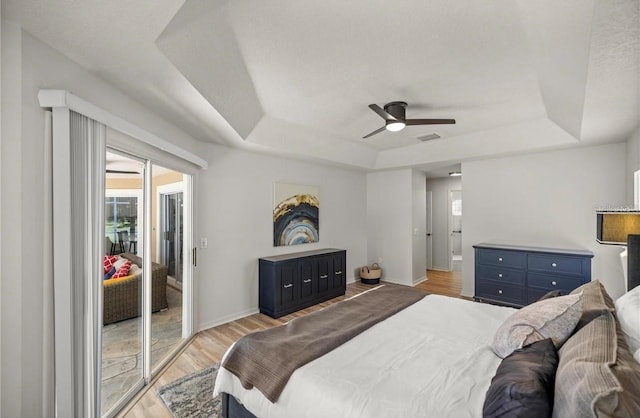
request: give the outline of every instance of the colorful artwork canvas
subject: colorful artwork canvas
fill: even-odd
[[[273,216],[274,246],[287,246],[319,242],[319,188],[316,186],[300,185],[284,183],[274,183],[274,205]]]

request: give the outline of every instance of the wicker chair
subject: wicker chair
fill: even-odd
[[[141,273],[124,278],[107,280],[103,282],[103,323],[104,325],[136,317],[140,315],[142,304],[141,284],[142,274]],[[152,263],[152,312],[156,312],[168,308],[166,292],[168,267],[157,263]],[[120,255],[130,260],[142,268],[142,259],[134,254],[126,253]]]

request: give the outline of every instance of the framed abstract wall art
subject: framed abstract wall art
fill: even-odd
[[[319,188],[315,186],[302,185],[283,183],[274,183],[273,236],[274,246],[287,246],[319,242]]]

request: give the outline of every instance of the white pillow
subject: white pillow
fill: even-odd
[[[132,264],[130,268],[129,275],[133,275],[140,274],[142,270],[137,264],[133,263]]]
[[[495,334],[492,349],[499,357],[504,358],[517,349],[534,342],[548,338],[552,339],[557,349],[568,339],[575,328],[582,314],[582,301],[583,291],[578,294],[562,296],[539,301],[524,307],[514,313],[504,321]]]
[[[116,269],[116,271],[120,269],[121,266],[125,264],[129,260],[123,257],[118,256],[119,258],[115,261],[113,265]]]
[[[631,352],[634,353],[637,361],[640,357],[640,286],[637,287],[626,293],[615,301],[616,311],[617,317],[621,327],[627,339]]]

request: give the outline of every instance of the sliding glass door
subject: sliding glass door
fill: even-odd
[[[176,354],[192,333],[190,322],[186,322],[191,308],[190,285],[190,263],[184,249],[191,236],[190,226],[191,176],[153,163],[142,156],[129,153],[122,149],[108,147],[105,154],[104,227],[104,254],[100,262],[104,276],[100,278],[102,286],[101,352],[99,370],[100,416],[113,416]]]

